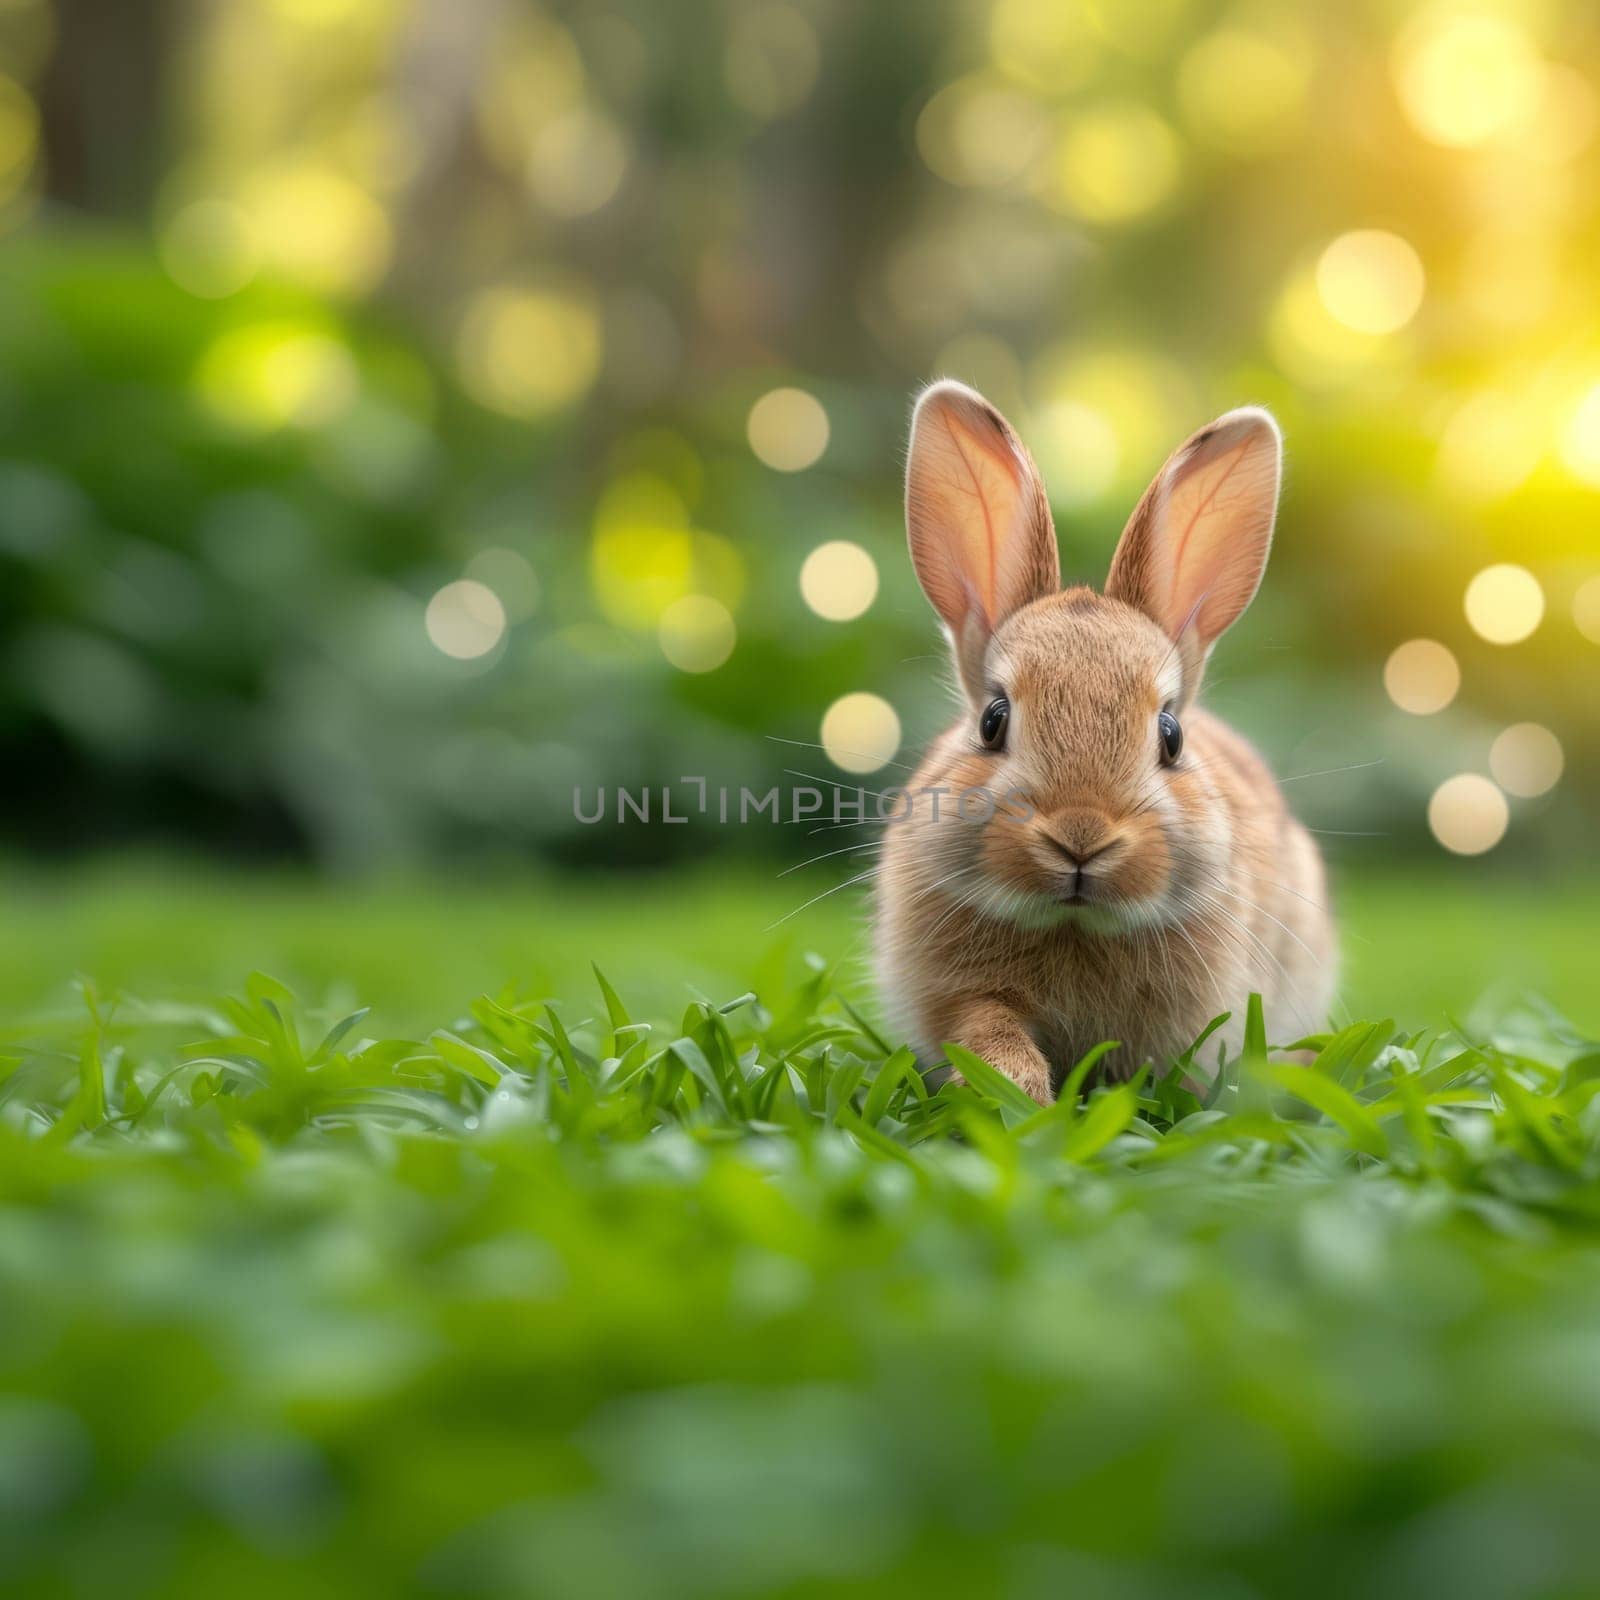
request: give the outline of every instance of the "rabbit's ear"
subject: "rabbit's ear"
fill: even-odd
[[[1230,411],[1194,435],[1173,454],[1144,495],[1124,531],[1111,564],[1105,594],[1137,607],[1157,622],[1179,647],[1186,700],[1195,693],[1206,656],[1218,637],[1239,618],[1257,591],[1268,559],[1278,501],[1282,458],[1281,435],[1271,415],[1257,407]]]
[[[946,626],[966,693],[976,703],[987,691],[983,671],[984,654],[995,627],[1008,615],[1033,600],[1060,589],[1059,558],[1051,515],[1041,479],[1029,454],[1001,414],[978,393],[951,379],[927,387],[917,402],[912,422],[906,485],[906,514],[910,552],[921,586]]]

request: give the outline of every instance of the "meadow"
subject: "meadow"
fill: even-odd
[[[674,1014],[693,991],[708,995],[790,979],[808,951],[825,954],[854,1003],[871,1011],[869,890],[843,884],[857,869],[830,860],[796,871],[777,863],[709,864],[627,874],[460,870],[345,884],[306,872],[219,870],[192,860],[146,856],[43,869],[14,862],[0,869],[0,889],[10,913],[0,926],[0,1007],[13,1022],[75,1002],[70,980],[83,973],[108,990],[193,999],[229,989],[258,966],[284,976],[308,1001],[333,1008],[369,1004],[392,1028],[417,1028],[463,1009],[478,993],[513,989],[535,999],[588,993],[590,963],[597,960],[652,1014]],[[1531,877],[1520,862],[1469,860],[1410,866],[1345,850],[1335,862],[1332,899],[1343,929],[1342,1017],[1388,1014],[1436,1027],[1488,997],[1491,1007],[1533,993],[1600,1030],[1591,954],[1600,920],[1600,883],[1588,871]]]
[[[1599,1488],[1600,1044],[1581,951],[1594,940],[1587,885],[1533,896],[1390,878],[1345,891],[1356,1002],[1397,1002],[1316,1040],[1313,1066],[1284,1065],[1270,1020],[1253,1014],[1242,1057],[1220,1066],[1208,1050],[1123,1086],[1096,1086],[1090,1058],[1048,1111],[969,1058],[969,1087],[932,1090],[875,1022],[866,985],[838,956],[859,936],[859,907],[836,895],[759,941],[752,930],[800,902],[790,880],[677,875],[658,884],[403,884],[372,891],[139,866],[8,882],[0,1079],[0,1579],[17,1593],[630,1596],[935,1594],[1586,1594],[1600,1582],[1588,1511]],[[1509,946],[1572,1012],[1479,981]],[[303,991],[259,973],[214,985],[249,950],[270,953]],[[103,975],[67,998],[58,980],[73,964]]]

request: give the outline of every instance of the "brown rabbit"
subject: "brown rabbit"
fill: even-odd
[[[1323,1025],[1334,985],[1335,945],[1319,852],[1249,743],[1195,703],[1209,649],[1254,598],[1270,551],[1281,472],[1281,435],[1267,412],[1249,408],[1226,413],[1176,450],[1138,504],[1117,546],[1103,597],[1085,586],[1061,590],[1054,522],[1035,463],[1003,417],[974,390],[943,380],[922,393],[913,416],[906,491],[909,548],[922,587],[946,626],[965,703],[958,721],[931,746],[887,832],[877,905],[877,965],[887,1004],[925,1060],[954,1040],[992,1063],[1039,1101],[1049,1102],[1064,1070],[1099,1041],[1121,1041],[1106,1068],[1117,1075],[1182,1052],[1219,1012],[1234,1013],[1222,1037],[1237,1047],[1248,993],[1259,990],[1275,1035]]]

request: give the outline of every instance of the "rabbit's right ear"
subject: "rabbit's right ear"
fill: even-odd
[[[965,692],[976,706],[987,693],[982,664],[989,640],[998,623],[1021,606],[1060,589],[1059,558],[1051,514],[1040,477],[1029,454],[1001,414],[979,394],[954,380],[941,380],[922,392],[913,414],[906,483],[906,514],[910,552],[921,586],[946,626]]]
[[[1105,593],[1144,612],[1162,627],[1177,647],[1183,681],[1181,699],[1186,703],[1196,692],[1207,655],[1217,639],[1244,612],[1261,583],[1272,540],[1282,469],[1282,438],[1272,417],[1261,408],[1247,407],[1227,413],[1192,436],[1169,459],[1135,509],[1113,557]]]

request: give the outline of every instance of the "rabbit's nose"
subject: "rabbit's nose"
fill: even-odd
[[[1074,850],[1052,835],[1047,835],[1050,842],[1071,866],[1080,869],[1110,848],[1110,841],[1097,848],[1081,854]]]
[[[1075,811],[1054,815],[1043,827],[1044,835],[1069,863],[1080,868],[1109,849],[1115,842],[1115,835],[1107,819],[1095,812]]]

